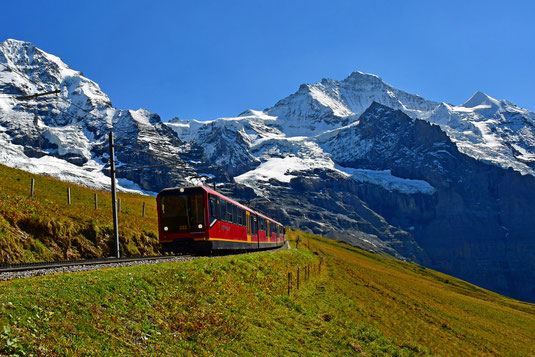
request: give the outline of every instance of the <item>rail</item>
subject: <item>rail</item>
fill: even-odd
[[[176,256],[170,255],[165,255],[163,256],[133,257],[119,258],[107,258],[83,260],[70,260],[46,262],[17,263],[13,264],[0,264],[0,273],[18,272],[36,270],[47,269],[51,269],[74,266],[94,265],[103,264],[109,264],[156,260],[166,260],[176,258]]]

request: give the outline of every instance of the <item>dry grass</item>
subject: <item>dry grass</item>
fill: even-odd
[[[317,250],[328,258],[333,293],[345,296],[352,303],[345,313],[352,315],[354,320],[362,321],[373,325],[395,341],[398,346],[417,344],[439,354],[472,356],[477,355],[516,355],[531,356],[535,355],[535,305],[515,300],[496,294],[447,275],[420,266],[390,258],[380,257],[343,244],[299,232],[292,231],[290,237],[298,235],[308,241],[312,250]]]
[[[103,257],[114,253],[114,246],[111,239],[112,231],[111,195],[107,192],[97,191],[51,178],[32,174],[0,165],[0,262],[13,262]],[[119,193],[118,197],[122,199],[122,211],[119,215],[120,233],[123,254],[128,255],[154,254],[158,251],[156,202],[154,197],[132,194]],[[36,179],[34,200],[30,196],[31,178]],[[71,188],[71,204],[67,204],[67,187]],[[94,208],[94,193],[98,194],[98,209]],[[146,217],[142,217],[142,203],[146,202]]]

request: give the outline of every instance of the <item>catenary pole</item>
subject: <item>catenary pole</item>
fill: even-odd
[[[114,230],[114,234],[116,250],[116,257],[120,258],[119,232],[118,223],[117,204],[116,187],[115,170],[114,153],[113,134],[111,131],[109,134],[110,164],[111,189],[112,199],[113,220]]]

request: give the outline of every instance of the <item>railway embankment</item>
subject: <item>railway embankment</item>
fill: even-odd
[[[534,355],[535,306],[498,295],[449,276],[412,264],[362,251],[344,244],[295,231],[289,231],[292,249],[213,258],[203,257],[191,261],[146,265],[36,277],[0,282],[0,354],[73,355],[341,355]]]
[[[111,196],[109,192],[98,191],[44,176],[37,175],[0,165],[0,263],[10,263],[100,258],[108,257],[116,251],[112,239],[113,233],[111,203]],[[121,256],[159,255],[159,245],[157,237],[157,217],[155,197],[119,192],[118,196],[121,202],[119,216],[121,251]]]

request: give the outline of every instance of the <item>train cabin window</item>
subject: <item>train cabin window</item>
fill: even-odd
[[[233,205],[233,223],[236,224],[238,223],[237,212],[238,214],[238,207],[235,205]]]
[[[239,209],[238,210],[238,224],[241,226],[245,225],[244,224],[243,215],[244,217],[244,212],[241,208]]]
[[[227,221],[227,202],[225,200],[221,199],[220,199],[221,215],[221,220],[226,221]]]
[[[211,195],[210,194],[209,201],[209,214],[211,219],[216,219],[217,215],[216,214],[216,198]]]
[[[229,223],[233,223],[233,205],[231,203],[227,203],[227,220]]]

